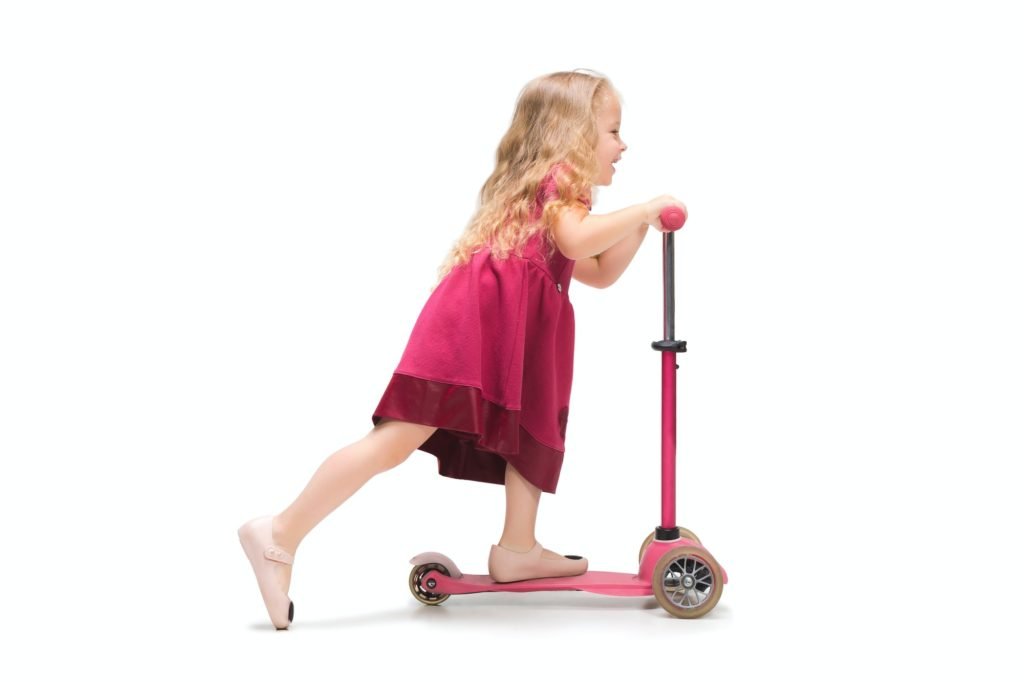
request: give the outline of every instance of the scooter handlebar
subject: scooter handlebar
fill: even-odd
[[[666,232],[673,232],[681,228],[687,219],[686,211],[677,206],[669,206],[662,210],[659,216],[661,224]]]

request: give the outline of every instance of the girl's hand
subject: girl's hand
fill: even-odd
[[[679,206],[682,210],[688,214],[685,204],[677,199],[669,195],[662,195],[646,203],[645,205],[647,212],[647,223],[661,232],[666,232],[660,221],[660,215],[663,210],[670,206]]]

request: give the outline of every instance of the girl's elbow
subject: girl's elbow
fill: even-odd
[[[618,279],[618,275],[613,275],[609,276],[599,272],[598,275],[594,280],[592,286],[599,289],[606,289],[613,285]]]

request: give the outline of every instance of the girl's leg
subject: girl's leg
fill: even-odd
[[[346,500],[375,475],[395,467],[407,460],[412,453],[434,433],[436,427],[383,418],[364,438],[330,455],[319,467],[305,488],[291,505],[273,519],[273,541],[293,555],[304,537],[323,519]],[[279,572],[282,577],[282,587],[286,593],[290,585],[291,565],[282,565]]]
[[[528,552],[536,545],[535,526],[541,491],[523,477],[508,463],[505,477],[506,499],[506,516],[504,530],[499,545],[507,549],[518,552]],[[543,556],[547,558],[556,559],[562,556],[545,549]]]

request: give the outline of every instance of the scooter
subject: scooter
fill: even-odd
[[[686,352],[686,341],[674,340],[674,232],[682,227],[687,217],[686,212],[678,207],[668,207],[659,215],[663,228],[664,340],[652,342],[652,348],[662,354],[662,522],[642,543],[639,554],[639,571],[635,574],[614,572],[588,571],[580,576],[532,579],[505,583],[497,583],[488,575],[464,575],[451,559],[440,553],[428,552],[412,557],[409,587],[414,597],[425,605],[437,606],[454,595],[490,592],[583,591],[604,595],[640,597],[654,595],[659,604],[671,615],[681,618],[698,618],[711,611],[718,602],[728,578],[725,571],[694,533],[675,524],[676,443],[676,354]]]

